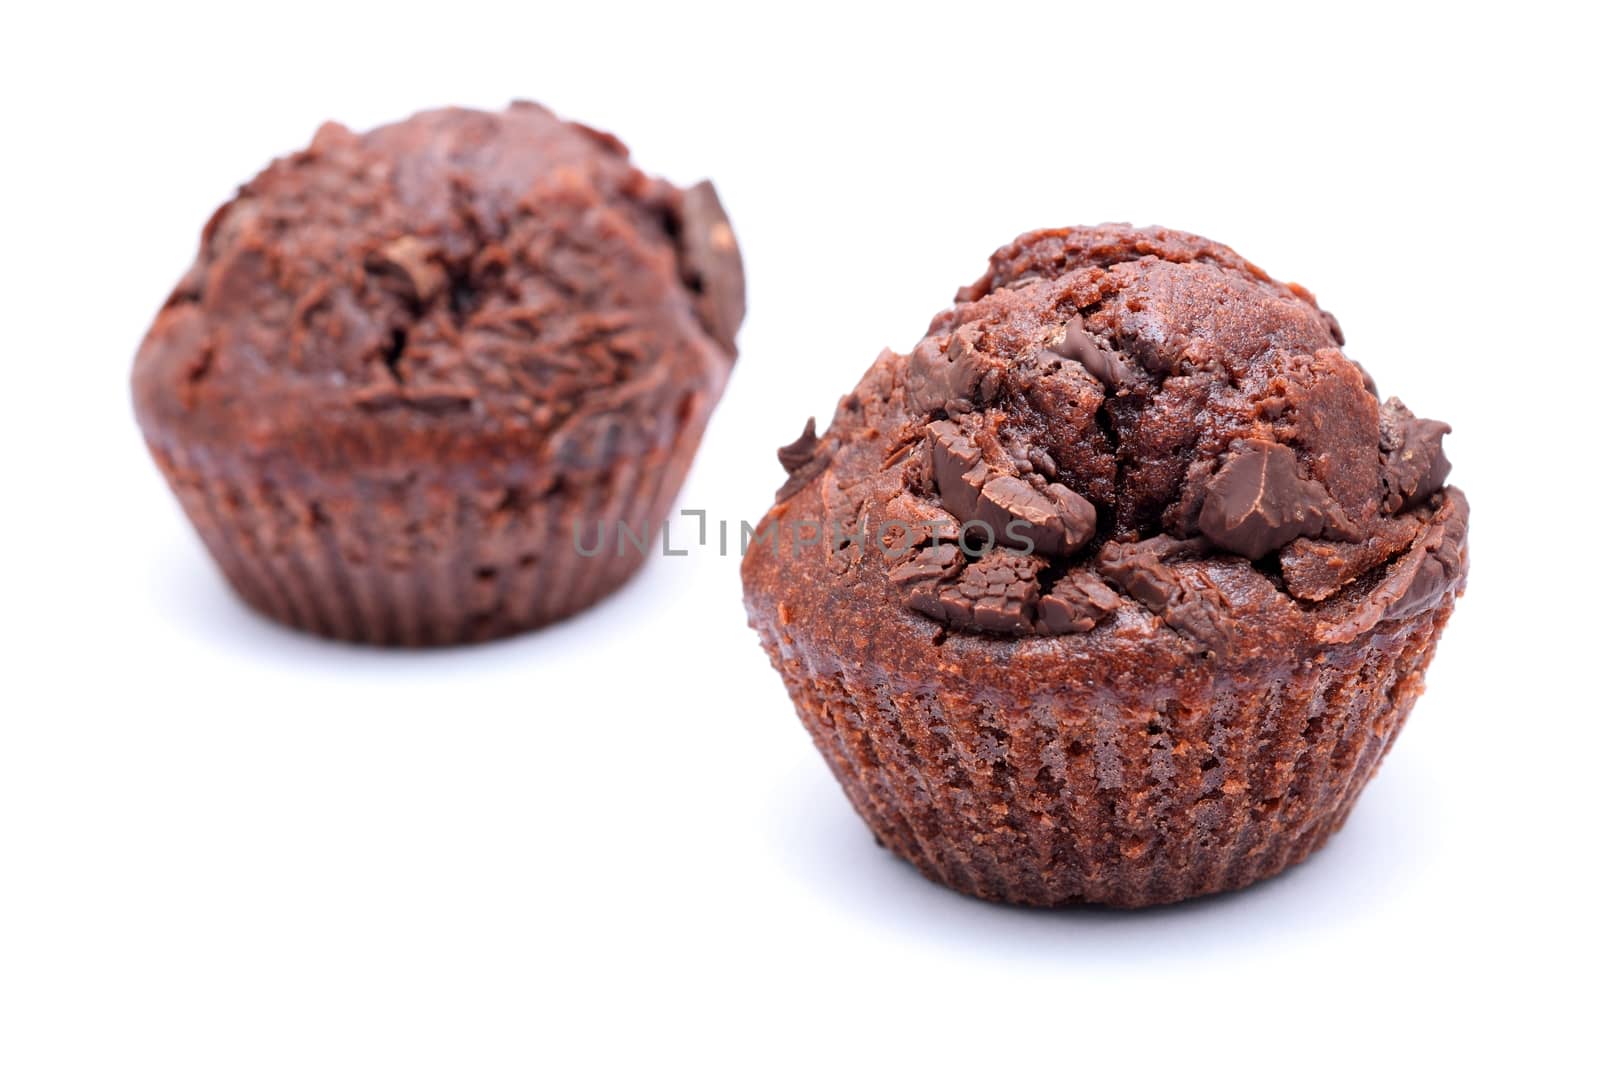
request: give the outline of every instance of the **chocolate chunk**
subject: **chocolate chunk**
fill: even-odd
[[[903,602],[911,608],[941,621],[946,621],[943,609],[940,604],[940,586],[952,580],[961,573],[965,565],[965,558],[956,544],[949,542],[921,549],[913,556],[892,569],[889,574],[889,579],[902,589]]]
[[[1466,570],[1466,546],[1468,508],[1464,497],[1457,490],[1449,490],[1440,510],[1437,523],[1420,542],[1423,553],[1417,560],[1409,582],[1401,594],[1388,605],[1384,617],[1388,619],[1402,618],[1433,609],[1447,595],[1459,587]]]
[[[915,556],[891,570],[890,579],[901,588],[905,605],[927,616],[955,628],[1012,636],[1022,636],[1034,633],[1034,611],[1039,599],[1038,575],[1044,564],[1037,558],[994,553],[968,563],[959,548],[952,542],[920,549]]]
[[[793,442],[778,449],[777,454],[780,463],[786,473],[793,475],[806,467],[816,454],[819,442],[815,427],[815,417],[810,417],[807,422],[801,436]]]
[[[1364,634],[1383,621],[1407,617],[1435,608],[1444,598],[1459,589],[1466,573],[1468,508],[1464,495],[1454,488],[1444,489],[1440,505],[1432,520],[1402,557],[1390,564],[1385,578],[1369,593],[1359,599],[1356,610],[1335,614],[1317,628],[1318,638],[1331,643],[1347,642]]]
[[[1167,624],[1212,651],[1225,651],[1231,641],[1233,630],[1228,610],[1216,592],[1202,583],[1196,590],[1186,588],[1183,595],[1167,603],[1163,616]]]
[[[1416,418],[1397,398],[1392,397],[1381,406],[1379,418],[1381,461],[1380,469],[1384,488],[1383,510],[1390,515],[1429,497],[1443,487],[1452,467],[1443,450],[1442,437],[1452,430],[1447,424],[1436,420]]]
[[[909,491],[902,491],[888,501],[884,507],[883,518],[877,525],[877,534],[886,557],[891,560],[898,559],[915,549],[936,540],[954,541],[958,534],[960,523],[946,511],[921,499]]]
[[[1211,650],[1224,651],[1232,640],[1233,630],[1228,610],[1218,590],[1198,572],[1188,576],[1167,562],[1190,551],[1190,543],[1163,535],[1132,544],[1112,542],[1102,548],[1098,558],[1100,572],[1109,580],[1175,629]]]
[[[947,585],[940,589],[938,599],[938,617],[954,626],[1013,636],[1033,633],[1032,616],[1039,593],[1037,575],[1043,564],[1037,559],[996,553],[977,560],[965,568],[954,585]]]
[[[941,494],[941,498],[947,508],[964,523],[977,518],[983,487],[993,473],[986,463],[980,462],[960,476],[955,482],[948,497]]]
[[[957,477],[981,462],[982,454],[977,444],[965,435],[956,424],[945,420],[938,420],[928,424],[925,432],[933,450],[935,477],[947,474]]]
[[[1056,354],[1079,363],[1111,391],[1119,388],[1129,377],[1128,369],[1118,353],[1102,347],[1085,331],[1081,316],[1075,316],[1053,334],[1047,345],[1048,349]]]
[[[1098,514],[1092,502],[1065,486],[1058,483],[1046,484],[1044,491],[1054,504],[1061,518],[1064,535],[1059,554],[1070,555],[1076,552],[1092,539],[1098,529]]]
[[[930,445],[935,484],[945,508],[963,522],[975,517],[980,492],[989,470],[976,443],[964,435],[954,423],[942,420],[929,424],[927,434]]]
[[[1098,560],[1106,575],[1127,594],[1158,613],[1168,601],[1180,595],[1181,589],[1174,572],[1164,564],[1163,544],[1172,540],[1162,535],[1143,542],[1132,543],[1110,542],[1102,547]]]
[[[777,494],[777,501],[784,501],[801,490],[826,468],[831,460],[832,449],[823,447],[815,431],[815,417],[809,418],[800,437],[793,442],[778,449],[777,454],[780,463],[789,477]]]
[[[1008,475],[993,478],[983,485],[973,518],[987,526],[998,543],[1010,547],[1027,548],[1032,551],[1049,552],[1052,544],[1058,548],[1064,537],[1061,519],[1048,499],[1023,480]],[[1017,525],[1015,533],[1007,527],[1014,521]]]
[[[1077,551],[1093,537],[1098,519],[1092,504],[1063,486],[1051,485],[1049,496],[1021,479],[1009,475],[992,478],[983,484],[973,518],[989,525],[998,544],[1051,556],[1065,556]]]
[[[731,354],[735,351],[735,338],[746,311],[744,274],[741,255],[727,216],[711,183],[705,180],[683,192],[681,231],[679,235],[680,261],[686,284],[699,295],[697,310],[709,334]]]
[[[938,338],[926,338],[914,348],[909,359],[905,377],[907,407],[919,414],[941,410],[955,414],[972,409],[971,398],[984,382],[987,369],[967,337],[959,332],[950,336],[943,346]],[[998,388],[997,384],[990,384],[991,393]]]
[[[1324,486],[1299,475],[1294,451],[1281,444],[1256,440],[1238,440],[1218,471],[1206,484],[1199,519],[1200,531],[1216,546],[1251,559],[1260,558],[1301,536],[1320,536],[1329,531],[1348,536],[1352,528]]]
[[[1465,544],[1446,543],[1426,556],[1419,564],[1413,583],[1389,609],[1385,618],[1402,618],[1432,610],[1449,594],[1459,589],[1466,567]]]
[[[1067,487],[1052,483],[1042,492],[1023,479],[992,470],[983,460],[979,447],[954,424],[940,419],[927,427],[934,478],[943,506],[961,522],[984,522],[995,544],[1058,557],[1076,552],[1094,536],[1098,519],[1093,504]]]
[[[921,549],[912,558],[890,571],[890,579],[903,586],[920,585],[930,582],[937,582],[954,576],[961,568],[964,558],[958,547],[952,541]]]
[[[1036,632],[1043,635],[1057,635],[1087,632],[1113,611],[1120,601],[1118,594],[1091,572],[1076,568],[1057,581],[1048,594],[1039,600],[1037,608]]]
[[[447,274],[441,265],[434,259],[428,246],[417,237],[406,235],[391,241],[366,256],[366,268],[385,286],[414,302],[425,305],[441,292],[447,282]]]

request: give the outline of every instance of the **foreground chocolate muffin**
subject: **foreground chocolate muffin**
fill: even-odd
[[[137,355],[132,383],[137,417],[153,456],[229,581],[248,603],[282,622],[331,637],[383,644],[420,645],[475,641],[541,626],[584,608],[620,585],[644,559],[633,539],[660,523],[681,483],[731,367],[745,300],[740,254],[711,185],[682,190],[635,170],[619,140],[520,102],[501,113],[441,109],[360,135],[326,124],[307,149],[273,163],[210,219],[195,263],[163,307]]]
[[[983,279],[961,291],[908,356],[884,351],[818,439],[812,427],[779,454],[788,475],[742,566],[748,614],[818,748],[877,839],[936,881],[981,897],[1041,906],[1091,902],[1135,908],[1248,885],[1305,858],[1339,828],[1423,689],[1423,673],[1466,577],[1467,500],[1445,484],[1444,424],[1415,417],[1343,354],[1340,327],[1302,287],[1280,284],[1224,246],[1173,230],[1107,226],[1033,232],[996,252]]]

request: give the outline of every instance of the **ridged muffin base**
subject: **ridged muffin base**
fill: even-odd
[[[258,611],[286,625],[337,640],[388,646],[441,646],[485,641],[547,626],[591,606],[626,582],[648,557],[698,444],[701,426],[687,427],[672,449],[621,457],[605,469],[565,473],[541,493],[515,487],[465,489],[430,472],[407,477],[300,478],[291,486],[265,477],[253,464],[152,446],[153,456],[210,553],[240,598]]]
[[[1175,700],[1164,680],[1152,679],[1149,692],[1039,691],[1022,704],[946,672],[935,687],[867,665],[842,663],[796,634],[756,620],[763,645],[786,683],[802,721],[851,803],[879,841],[934,881],[984,899],[1036,906],[1103,904],[1126,909],[1156,905],[1248,886],[1307,859],[1339,829],[1395,739],[1423,688],[1423,675],[1453,605],[1453,595],[1432,612],[1382,624],[1358,643],[1326,649],[1311,662],[1231,672],[1202,691]]]

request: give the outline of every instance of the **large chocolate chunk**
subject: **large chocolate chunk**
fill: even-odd
[[[1415,559],[1416,565],[1401,593],[1387,606],[1384,617],[1388,619],[1402,618],[1433,609],[1450,593],[1459,587],[1464,578],[1467,559],[1466,528],[1468,509],[1465,499],[1457,490],[1449,490],[1445,495],[1437,523],[1419,542],[1422,552]],[[1395,570],[1402,575],[1407,568],[1400,566]]]
[[[913,550],[935,541],[954,541],[958,535],[960,523],[949,513],[909,491],[901,491],[884,504],[881,521],[876,524],[877,535],[883,552],[890,561],[903,558]]]
[[[1110,542],[1102,548],[1098,558],[1100,571],[1110,581],[1174,628],[1208,649],[1224,651],[1232,639],[1233,629],[1228,609],[1216,588],[1199,573],[1186,575],[1168,562],[1193,550],[1193,543],[1160,535],[1137,543]]]
[[[942,347],[938,338],[926,338],[914,348],[909,359],[905,377],[907,406],[917,414],[943,410],[955,414],[971,409],[971,399],[984,379],[985,369],[980,358],[968,338],[957,332]]]
[[[1033,633],[1032,616],[1039,593],[1037,577],[1043,563],[1032,557],[995,553],[974,561],[962,571],[957,582],[940,588],[936,616],[957,627],[1015,636]]]
[[[1103,348],[1085,331],[1081,316],[1075,316],[1052,335],[1047,345],[1050,351],[1080,364],[1112,392],[1117,389],[1129,378],[1129,371],[1119,354],[1107,348]]]
[[[1083,547],[1094,535],[1097,524],[1096,511],[1090,502],[1063,486],[1051,485],[1049,494],[1043,493],[1022,479],[1010,476],[999,476],[985,482],[978,497],[974,518],[988,525],[999,545],[1052,556],[1068,555]]]
[[[978,500],[983,485],[989,474],[989,470],[976,443],[964,435],[954,423],[942,420],[929,424],[927,429],[936,486],[945,508],[964,523],[976,515]]]
[[[1397,398],[1390,397],[1382,406],[1379,418],[1381,458],[1380,470],[1384,488],[1383,511],[1388,514],[1393,514],[1429,497],[1443,487],[1452,467],[1442,448],[1442,437],[1451,431],[1450,426],[1437,420],[1416,418]]]
[[[888,578],[901,588],[905,605],[943,622],[945,616],[940,604],[940,587],[960,574],[965,564],[965,557],[955,544],[947,542],[921,549],[914,555],[891,570]]]
[[[1403,618],[1432,609],[1463,584],[1467,567],[1467,529],[1468,507],[1464,496],[1455,488],[1444,489],[1438,511],[1406,552],[1389,565],[1385,577],[1375,588],[1358,600],[1352,610],[1332,615],[1318,627],[1318,637],[1333,644],[1354,640],[1385,620]]]
[[[1069,555],[1083,547],[1094,536],[1098,518],[1092,503],[1064,486],[1050,484],[1044,492],[1022,479],[993,471],[983,460],[980,448],[953,423],[941,420],[927,426],[935,484],[944,507],[961,522],[980,522],[986,525],[995,545],[1053,556]],[[979,542],[991,541],[990,537],[978,537]]]
[[[1075,569],[1057,581],[1048,594],[1040,599],[1037,606],[1036,632],[1043,635],[1057,635],[1087,632],[1113,611],[1121,600],[1118,594],[1091,572],[1083,569]]]
[[[1116,605],[1116,595],[1087,574],[1058,583],[1060,595],[1051,603],[1050,624],[1036,631],[1035,614],[1040,601],[1038,576],[1045,563],[1036,557],[994,552],[969,563],[957,545],[949,542],[924,548],[890,571],[889,577],[900,589],[906,606],[953,628],[1010,636],[1084,632]]]
[[[1234,442],[1233,449],[1207,484],[1199,519],[1200,530],[1215,546],[1255,560],[1303,536],[1320,536],[1326,532],[1347,533],[1351,528],[1334,500],[1320,483],[1300,477],[1294,450],[1275,442],[1244,440]]]

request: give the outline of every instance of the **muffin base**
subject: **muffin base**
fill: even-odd
[[[332,639],[378,645],[416,647],[476,643],[535,629],[571,616],[618,589],[643,565],[691,462],[704,425],[689,426],[670,451],[620,457],[607,469],[565,473],[541,493],[523,488],[466,488],[424,475],[307,480],[292,485],[271,479],[249,462],[232,462],[198,450],[178,451],[151,445],[154,458],[213,558],[239,596],[255,610],[286,625]]]
[[[1273,674],[1264,668],[1179,699],[1134,692],[1042,692],[1026,707],[1003,702],[994,691],[972,689],[958,676],[943,677],[939,691],[874,667],[849,665],[758,622],[762,643],[786,684],[803,723],[851,802],[879,841],[934,881],[984,899],[1044,907],[1091,903],[1123,908],[1151,906],[1248,886],[1304,860],[1336,833],[1398,734],[1423,687],[1423,675],[1454,604],[1453,596],[1432,612],[1381,624],[1359,642],[1327,649],[1311,663]]]

